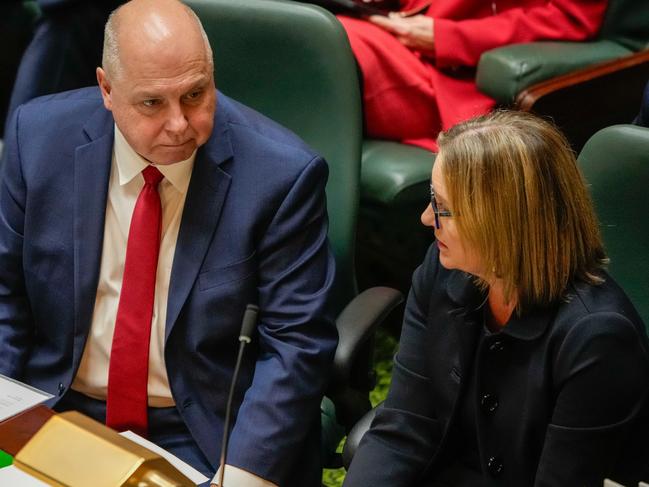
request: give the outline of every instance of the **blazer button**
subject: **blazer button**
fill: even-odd
[[[495,412],[499,405],[498,399],[495,395],[491,394],[484,394],[481,399],[480,405],[483,411],[490,414]]]
[[[61,396],[63,395],[66,389],[65,385],[63,383],[59,383],[58,386],[58,395]]]
[[[489,349],[490,351],[495,353],[503,351],[505,347],[504,345],[504,341],[502,340],[496,340],[490,345]]]
[[[502,460],[498,457],[493,457],[493,456],[488,459],[487,468],[490,474],[495,477],[500,475],[504,471],[504,466]]]

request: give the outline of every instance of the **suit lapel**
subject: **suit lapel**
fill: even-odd
[[[198,151],[193,170],[182,216],[174,257],[169,287],[165,339],[167,339],[194,284],[218,224],[221,212],[230,184],[230,176],[220,167],[221,163],[231,158],[233,154],[226,116],[222,109],[217,109],[217,115],[213,134],[207,144]]]
[[[113,136],[113,118],[102,106],[90,118],[84,129],[90,139],[89,143],[76,148],[74,158],[74,282],[75,308],[74,365],[79,363],[90,325],[95,301],[103,239],[106,203],[112,156]]]

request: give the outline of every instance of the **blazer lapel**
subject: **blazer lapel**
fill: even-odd
[[[169,287],[165,336],[166,341],[193,286],[217,226],[230,183],[230,176],[220,167],[221,163],[231,158],[233,153],[225,115],[221,110],[217,109],[215,128],[209,142],[198,151],[189,186],[175,250]]]
[[[91,322],[98,281],[103,238],[106,203],[112,156],[114,126],[112,116],[101,106],[92,116],[83,129],[91,141],[87,144],[77,147],[74,157],[74,189],[75,193],[74,208],[74,292],[75,299],[74,350],[73,358],[75,366],[80,359]]]

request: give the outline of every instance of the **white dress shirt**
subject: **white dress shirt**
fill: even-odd
[[[115,138],[106,210],[103,245],[98,285],[91,327],[79,369],[72,385],[73,389],[94,398],[104,400],[107,396],[108,372],[114,327],[116,319],[124,269],[128,236],[133,210],[144,183],[141,173],[149,164],[130,147],[119,130],[115,126]],[[164,176],[158,188],[162,205],[161,241],[157,268],[149,353],[148,388],[148,405],[155,407],[168,407],[174,405],[166,373],[164,353],[165,325],[168,293],[172,262],[186,194],[194,163],[195,153],[187,160],[174,164],[156,166]]]
[[[89,334],[79,368],[72,384],[72,389],[99,400],[106,400],[110,355],[124,269],[128,236],[133,210],[144,183],[141,171],[150,164],[131,148],[116,125],[108,192],[99,278],[93,315]],[[164,355],[165,326],[170,276],[181,219],[195,158],[195,151],[189,159],[169,165],[155,165],[165,177],[158,186],[162,207],[161,238],[155,288],[149,355],[148,384],[148,405],[152,407],[172,407],[174,403],[167,376]],[[224,487],[277,487],[276,485],[244,470],[227,465],[225,470]],[[212,481],[216,483],[218,476]]]

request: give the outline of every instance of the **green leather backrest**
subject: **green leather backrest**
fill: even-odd
[[[589,184],[600,222],[604,242],[611,261],[609,268],[610,272],[631,298],[648,328],[649,326],[649,129],[630,125],[618,125],[603,129],[591,137],[582,150],[579,156],[579,163]]]
[[[644,48],[649,47],[649,0],[608,0],[608,5],[603,24],[599,34],[599,39],[605,39],[614,41],[624,46],[637,51]]]
[[[191,0],[187,2],[201,19],[214,51],[216,83],[220,90],[291,129],[327,159],[330,172],[327,190],[330,225],[329,235],[337,262],[336,301],[341,308],[356,292],[354,265],[354,244],[359,195],[360,161],[362,126],[359,87],[354,59],[345,32],[333,15],[316,6],[273,0]]]

